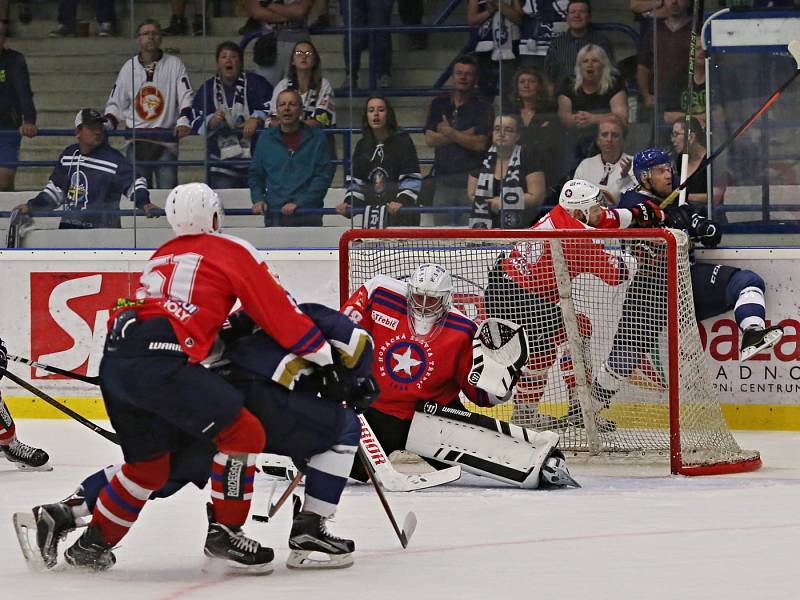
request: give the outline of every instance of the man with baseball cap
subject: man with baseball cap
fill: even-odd
[[[150,217],[157,207],[150,203],[149,193],[144,177],[136,178],[130,163],[122,154],[106,142],[104,125],[107,120],[100,112],[91,108],[82,108],[74,118],[76,143],[71,144],[62,152],[46,186],[38,195],[16,208],[23,214],[38,210],[53,210],[59,208],[64,210],[59,229],[119,228],[121,224],[119,213],[121,195],[125,195]]]

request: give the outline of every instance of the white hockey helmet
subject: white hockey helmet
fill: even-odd
[[[568,486],[577,487],[581,487],[572,477],[569,473],[563,453],[555,448],[545,460],[541,469],[540,480],[544,487],[563,487]]]
[[[189,183],[176,186],[168,195],[165,206],[166,218],[177,236],[216,232],[222,229],[223,209],[222,203],[217,193],[204,183]]]
[[[410,327],[416,336],[424,339],[431,336],[443,321],[451,307],[453,286],[452,279],[449,273],[443,266],[432,263],[424,263],[419,266],[409,280],[407,294],[408,315]]]
[[[566,182],[562,188],[559,198],[559,205],[567,211],[581,210],[588,221],[589,212],[594,206],[602,204],[603,196],[601,189],[596,185],[584,180],[578,179],[573,179]]]

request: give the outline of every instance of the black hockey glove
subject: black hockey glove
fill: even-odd
[[[348,402],[352,391],[351,377],[346,368],[337,361],[333,363],[317,368],[319,390],[323,397],[333,400],[338,403]]]
[[[361,414],[379,397],[380,391],[377,382],[371,375],[367,377],[358,379],[355,387],[352,388],[349,399],[346,402],[347,406],[353,409],[356,413]]]
[[[710,248],[714,248],[720,243],[722,235],[721,227],[715,222],[700,215],[694,214],[692,220],[693,238],[697,239],[705,247]]]
[[[253,319],[242,309],[233,313],[229,314],[222,327],[220,335],[226,346],[230,347],[234,342],[240,338],[253,334],[257,328]]]
[[[669,211],[666,224],[671,228],[691,231],[693,212],[686,204],[681,206],[673,206]]]
[[[665,213],[656,203],[650,200],[638,204],[630,209],[635,223],[640,227],[658,227],[664,225],[665,221]]]
[[[2,339],[0,339],[0,368],[4,370],[6,369],[8,365],[7,354],[7,350]],[[0,379],[3,379],[4,372],[0,370]]]

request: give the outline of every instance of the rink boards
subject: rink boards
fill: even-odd
[[[5,340],[10,353],[84,374],[96,375],[110,307],[117,298],[134,294],[139,274],[151,250],[0,250],[0,277],[4,287],[0,299],[0,336]],[[710,374],[731,428],[800,430],[800,315],[797,308],[800,295],[800,249],[725,249],[697,252],[702,260],[755,270],[767,283],[767,314],[773,323],[781,322],[787,333],[773,353],[760,355],[742,365],[738,361],[738,332],[731,312],[703,321],[701,331]],[[297,300],[338,305],[338,252],[334,250],[263,250],[267,263]],[[102,418],[105,413],[96,387],[51,375],[12,362],[11,370],[91,418]],[[18,417],[56,418],[58,412],[3,380],[3,394]]]

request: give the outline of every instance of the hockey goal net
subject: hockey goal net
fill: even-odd
[[[672,473],[694,475],[741,472],[757,469],[762,465],[758,451],[741,450],[727,426],[706,363],[693,307],[687,236],[675,230],[540,230],[389,229],[347,231],[340,241],[340,292],[343,301],[368,279],[380,274],[400,279],[408,278],[420,263],[435,262],[447,267],[454,281],[454,305],[477,323],[488,317],[506,318],[526,326],[532,354],[510,401],[487,411],[493,416],[523,426],[558,430],[562,449],[571,455],[649,462],[669,461]]]

